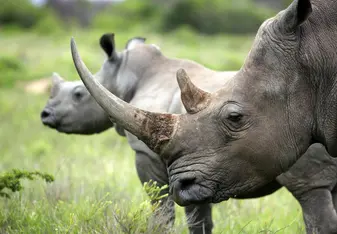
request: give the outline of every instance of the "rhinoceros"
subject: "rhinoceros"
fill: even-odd
[[[146,143],[153,151],[160,155],[167,164],[170,184],[170,193],[178,204],[185,205],[211,202],[215,203],[256,191],[272,181],[285,172],[300,158],[313,143],[322,143],[332,157],[337,157],[337,100],[336,89],[337,78],[336,74],[337,48],[335,41],[337,34],[337,2],[330,0],[295,0],[288,8],[262,24],[255,39],[251,50],[239,72],[232,78],[226,80],[218,91],[211,93],[199,88],[190,81],[187,72],[193,78],[199,75],[180,70],[176,73],[181,93],[181,98],[188,114],[174,114],[159,112],[152,112],[129,105],[110,93],[94,79],[79,57],[74,40],[71,44],[74,63],[81,78],[92,95],[114,121]],[[336,204],[336,189],[332,189],[332,195]]]
[[[115,47],[114,34],[106,33],[100,39],[100,45],[107,56],[107,59],[95,76],[108,90],[123,100],[141,108],[153,111],[176,113],[184,113],[185,109],[180,100],[180,91],[175,79],[176,70],[183,67],[196,74],[200,77],[194,81],[203,88],[210,91],[214,90],[226,80],[235,74],[235,72],[216,72],[208,69],[192,61],[180,59],[171,59],[163,55],[158,46],[145,44],[145,38],[139,37],[132,38],[128,41],[124,50],[118,53]],[[109,116],[97,103],[91,96],[81,81],[68,82],[55,72],[52,77],[52,85],[50,97],[45,107],[41,113],[41,119],[44,124],[60,132],[76,134],[93,134],[102,132],[114,126],[119,134],[128,138],[129,144],[136,154],[136,167],[139,178],[142,183],[152,180],[157,182],[158,187],[169,183],[165,162],[141,141],[109,120]],[[185,210],[191,233],[211,233],[212,227],[211,206],[206,204],[188,206]],[[166,213],[164,220],[174,221],[174,204],[171,198],[162,198],[163,213]],[[262,191],[262,195],[275,191],[280,185],[275,182],[268,187],[268,191]],[[167,189],[162,193],[168,193]],[[163,76],[162,71],[166,72]]]

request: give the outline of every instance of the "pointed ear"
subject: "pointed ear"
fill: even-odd
[[[52,79],[52,86],[54,86],[60,83],[64,82],[64,80],[58,73],[54,72],[53,72],[51,77]]]
[[[181,92],[181,99],[183,104],[185,108],[188,113],[193,114],[198,112],[205,108],[208,104],[210,99],[210,93],[204,91],[195,86],[191,81],[186,72],[184,69],[179,69],[177,72],[177,79]]]
[[[152,46],[156,48],[156,49],[160,51],[161,49],[158,45],[154,44],[151,44]]]
[[[50,91],[50,98],[52,98],[56,96],[60,88],[60,84],[66,81],[64,81],[64,80],[58,73],[54,72],[53,72],[51,77],[52,83],[51,81],[51,86],[49,87]]]
[[[286,33],[290,33],[295,32],[298,27],[307,20],[307,19],[310,15],[312,11],[312,5],[310,0],[294,0],[291,4],[284,12],[280,19],[280,29]]]
[[[140,44],[144,44],[146,40],[146,38],[140,37],[135,37],[129,40],[128,41],[125,48],[129,50],[134,48],[136,45]]]
[[[104,50],[107,55],[109,59],[113,59],[117,58],[117,53],[115,48],[115,44],[114,35],[113,33],[108,33],[103,35],[102,35],[100,39],[100,45],[103,50]]]

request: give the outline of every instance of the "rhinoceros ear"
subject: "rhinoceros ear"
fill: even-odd
[[[131,49],[135,48],[136,45],[140,44],[144,44],[146,40],[146,38],[140,37],[135,37],[129,40],[128,41],[126,45],[126,49],[130,50]]]
[[[54,86],[60,83],[64,82],[64,80],[58,73],[54,72],[53,72],[51,77],[52,79],[52,86]]]
[[[108,57],[108,58],[113,60],[113,59],[117,58],[117,53],[115,49],[115,46],[114,33],[108,33],[103,35],[102,35],[100,39],[100,45],[103,50],[104,50]]]
[[[181,92],[181,99],[184,106],[187,112],[191,114],[197,113],[206,107],[210,99],[210,93],[204,91],[195,86],[191,81],[189,77],[184,69],[179,69],[177,72],[177,79]]]
[[[284,12],[280,19],[280,28],[286,33],[291,33],[295,31],[301,24],[305,22],[310,15],[312,11],[312,7],[311,2],[310,0],[294,0],[291,4]]]

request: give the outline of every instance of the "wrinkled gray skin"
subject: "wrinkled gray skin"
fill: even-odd
[[[100,44],[108,57],[99,71],[93,76],[111,92],[123,100],[141,108],[153,111],[175,113],[186,113],[185,109],[180,99],[180,91],[175,76],[177,69],[183,67],[196,75],[194,81],[204,89],[210,91],[214,90],[235,74],[235,72],[215,72],[191,61],[178,59],[170,59],[164,56],[156,46],[144,44],[144,38],[134,38],[128,41],[124,51],[119,53],[115,51],[114,39],[112,34],[104,34],[100,40]],[[99,133],[114,126],[105,111],[100,107],[80,81],[67,82],[54,72],[50,99],[41,114],[41,119],[44,124],[61,132],[71,134],[90,134]],[[130,145],[136,153],[136,166],[139,177],[142,183],[152,180],[157,182],[159,186],[165,185],[169,182],[165,164],[163,160],[143,143],[130,133],[126,132],[117,126],[117,130],[120,135],[126,135]],[[211,206],[206,204],[188,206],[185,210],[188,218],[191,233],[211,233],[212,227]],[[242,197],[255,197],[270,194],[281,186],[274,181],[257,192]],[[166,209],[168,220],[174,220],[174,204],[170,197],[167,203],[165,198],[163,204],[167,205]]]
[[[332,233],[337,233],[337,214],[335,209],[334,202],[331,192],[337,184],[337,159],[330,156],[323,145],[317,143],[312,145],[311,145],[304,155],[286,172],[277,177],[277,180],[286,187],[299,202],[303,211],[303,216],[306,226],[307,233],[314,234],[321,233],[325,234]]]
[[[167,162],[170,184],[170,192],[177,204],[184,205],[212,202],[216,203],[230,198],[253,192],[271,182],[279,175],[288,170],[306,151],[312,143],[322,143],[332,157],[337,157],[337,89],[336,65],[337,57],[337,2],[330,0],[295,0],[286,10],[281,12],[275,17],[266,21],[260,28],[249,54],[241,70],[231,79],[227,80],[222,88],[212,94],[204,92],[193,85],[184,70],[179,70],[177,74],[179,85],[182,91],[181,97],[188,114],[174,115],[144,111],[126,104],[107,92],[94,80],[78,56],[74,41],[72,43],[73,58],[77,69],[86,86],[97,101],[115,122],[134,134],[162,157]],[[332,195],[335,203],[336,194],[334,189]]]

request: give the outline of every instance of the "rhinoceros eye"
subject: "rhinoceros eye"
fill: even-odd
[[[221,113],[221,118],[227,130],[235,132],[243,130],[242,129],[242,127],[244,127],[246,123],[246,117],[245,119],[246,114],[243,109],[239,104],[235,103],[229,103],[224,106],[224,107],[220,113]]]
[[[72,96],[73,100],[76,102],[80,102],[83,98],[85,93],[84,92],[81,88],[77,88],[73,91]]]
[[[230,112],[227,119],[231,121],[236,123],[240,121],[241,121],[241,120],[243,116],[242,114],[234,112],[231,113]]]
[[[80,99],[82,97],[82,93],[80,92],[76,92],[75,91],[74,96],[76,99]]]

